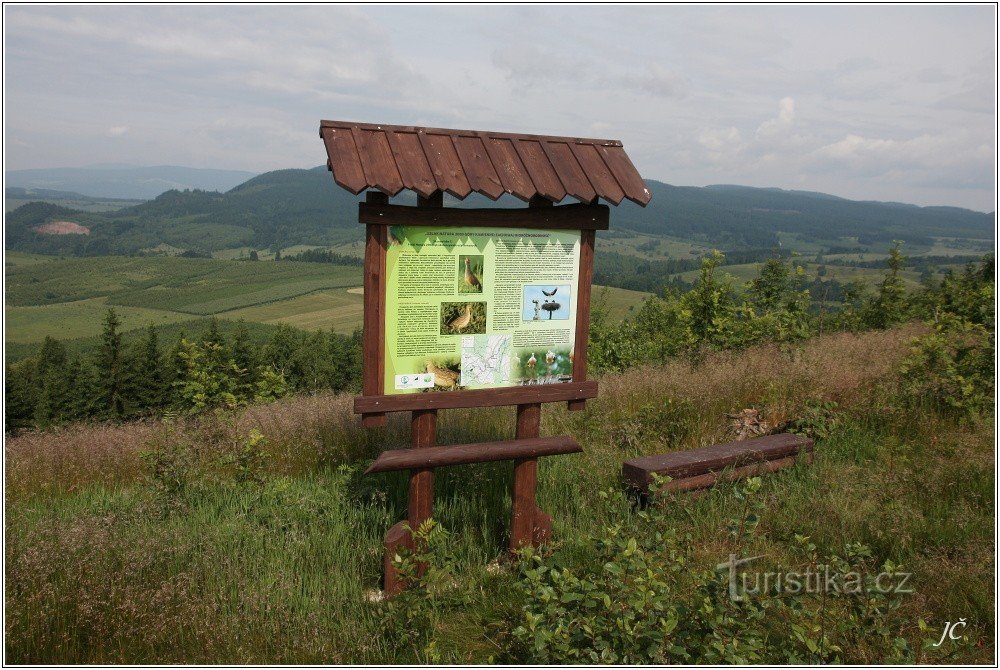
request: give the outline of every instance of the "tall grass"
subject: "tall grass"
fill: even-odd
[[[54,432],[25,434],[7,441],[7,659],[24,663],[141,662],[294,663],[519,660],[507,634],[520,615],[514,574],[486,567],[505,553],[510,511],[510,464],[493,463],[436,470],[435,517],[452,532],[459,597],[431,632],[436,656],[412,642],[405,607],[377,601],[383,532],[406,514],[406,473],[360,476],[380,450],[408,444],[407,417],[393,415],[385,428],[362,431],[345,396],[294,397],[236,415],[119,426],[77,426]],[[538,503],[553,516],[555,549],[588,558],[577,537],[632,515],[630,506],[602,499],[600,490],[620,487],[620,462],[627,457],[713,443],[729,437],[729,413],[753,406],[778,423],[799,416],[811,399],[839,402],[838,428],[818,445],[816,463],[765,478],[766,511],[752,550],[780,566],[795,532],[832,551],[858,541],[914,572],[917,592],[904,603],[915,628],[920,617],[936,627],[966,616],[969,643],[927,660],[982,661],[991,659],[993,547],[993,433],[990,423],[959,426],[931,414],[904,413],[892,402],[898,366],[919,326],[883,332],[816,338],[793,350],[770,346],[708,357],[696,366],[681,362],[601,378],[601,396],[577,414],[553,404],[543,411],[543,434],[572,433],[586,449],[583,454],[541,460]],[[690,536],[706,566],[726,559],[726,535],[719,525],[735,505],[725,484],[707,495],[684,498],[669,515]],[[511,408],[442,411],[438,439],[443,445],[513,436]],[[239,460],[254,429],[266,437],[257,458]],[[857,663],[878,662],[878,651],[859,647],[849,657]],[[154,478],[145,454],[154,454],[171,466]]]

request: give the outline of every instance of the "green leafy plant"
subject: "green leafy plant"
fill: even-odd
[[[791,432],[807,436],[814,439],[824,439],[828,437],[840,421],[837,415],[838,404],[833,401],[817,399],[807,400],[806,407],[801,416],[790,421],[787,428]]]

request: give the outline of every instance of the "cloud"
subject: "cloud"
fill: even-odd
[[[758,138],[766,138],[773,137],[782,133],[792,126],[795,119],[795,102],[793,98],[789,97],[783,97],[778,104],[778,116],[768,120],[760,124],[757,129],[756,134]]]
[[[689,84],[688,79],[676,71],[656,63],[646,65],[646,71],[641,74],[624,74],[619,79],[621,85],[636,91],[650,95],[668,98],[680,98],[686,95]],[[614,79],[609,84],[614,85]]]
[[[166,163],[261,170],[321,164],[324,153],[315,133],[319,118],[620,138],[645,176],[680,184],[733,183],[810,188],[840,195],[993,208],[995,186],[965,187],[992,177],[995,142],[995,24],[993,7],[605,7],[563,7],[103,6],[21,6],[5,11],[5,86],[7,163],[12,169],[101,162]]]

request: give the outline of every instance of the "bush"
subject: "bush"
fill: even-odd
[[[586,540],[587,560],[541,555],[528,550],[523,553],[521,583],[525,598],[522,621],[513,633],[529,662],[547,664],[570,663],[660,664],[675,663],[834,663],[876,658],[881,662],[914,662],[914,647],[900,633],[908,623],[898,612],[902,596],[876,588],[876,569],[894,578],[901,568],[888,562],[875,566],[870,549],[859,544],[847,544],[843,555],[822,556],[807,536],[795,535],[796,556],[815,575],[826,569],[845,575],[858,574],[856,590],[814,593],[788,589],[734,590],[731,562],[712,567],[699,565],[690,536],[680,536],[665,514],[664,497],[654,492],[654,505],[635,515],[636,523],[630,527],[615,525]],[[750,545],[764,504],[760,499],[761,479],[752,478],[735,488],[738,509],[728,523],[731,551]],[[606,499],[623,495],[609,490],[601,495]]]
[[[946,315],[937,322],[933,333],[915,339],[910,356],[905,359],[901,367],[903,392],[909,406],[931,407],[963,418],[969,418],[977,414],[995,411],[994,400],[995,379],[994,375],[995,355],[993,334],[985,327],[956,316]]]

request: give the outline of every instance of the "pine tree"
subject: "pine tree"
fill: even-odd
[[[698,344],[721,344],[725,332],[731,321],[734,307],[731,283],[727,280],[718,280],[715,274],[716,268],[724,261],[724,255],[718,251],[714,251],[704,258],[698,280],[692,290],[686,294],[682,300],[682,304],[690,313],[690,334],[693,341]]]
[[[98,404],[97,411],[99,416],[116,419],[126,415],[126,378],[127,368],[123,353],[120,329],[121,321],[113,308],[109,309],[104,320],[104,328],[101,338],[101,346],[97,356],[98,382]]]
[[[166,371],[159,347],[158,336],[155,328],[151,323],[147,328],[145,337],[139,342],[135,357],[136,363],[134,385],[136,403],[144,411],[160,409],[166,402]]]
[[[905,288],[900,273],[904,267],[906,260],[900,251],[901,241],[893,241],[893,246],[890,250],[888,261],[888,271],[879,287],[878,293],[873,300],[867,307],[865,313],[865,323],[869,328],[884,329],[900,323],[905,319],[908,306],[906,301]]]
[[[34,416],[39,390],[35,377],[36,373],[37,363],[34,359],[27,359],[6,365],[4,391],[5,395],[4,418],[5,424],[4,428],[6,433],[14,433],[21,429],[30,428],[34,423]]]

